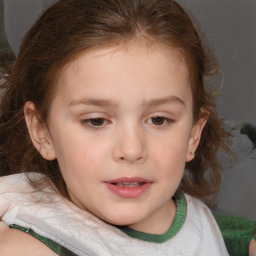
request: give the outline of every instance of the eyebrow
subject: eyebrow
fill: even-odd
[[[155,107],[166,104],[177,104],[177,103],[181,105],[185,106],[185,102],[180,98],[176,96],[171,95],[171,96],[166,97],[162,98],[153,99],[145,101],[143,101],[143,105],[149,107]]]
[[[117,107],[120,105],[120,101],[117,101],[105,99],[100,99],[87,98],[83,99],[76,99],[71,101],[68,105],[70,107],[77,105],[81,105],[80,104],[89,106],[106,107]],[[146,100],[143,101],[142,106],[149,107],[155,107],[166,104],[179,104],[185,106],[185,102],[183,100],[176,96],[171,95],[171,96],[166,97],[162,98],[158,98],[154,99]]]
[[[120,104],[118,103],[120,102],[111,100],[103,99],[93,99],[88,98],[84,99],[73,100],[67,105],[69,106],[73,106],[82,104],[83,105],[93,106],[104,107],[110,107],[108,106],[116,107]]]

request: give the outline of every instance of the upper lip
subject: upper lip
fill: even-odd
[[[105,181],[105,183],[131,183],[140,182],[147,183],[151,183],[153,182],[149,180],[141,177],[123,177],[119,178],[111,180]]]

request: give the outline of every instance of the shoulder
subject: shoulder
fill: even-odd
[[[192,226],[196,227],[196,229],[200,231],[200,237],[204,234],[210,235],[210,234],[222,239],[222,236],[218,225],[210,209],[200,200],[187,194],[185,194],[186,204],[187,207],[186,212],[186,223],[194,224]]]
[[[187,208],[191,211],[197,214],[204,216],[212,216],[211,210],[208,207],[208,206],[199,199],[191,196],[192,195],[185,194],[185,196],[187,204]]]
[[[10,229],[4,222],[0,222],[0,246],[1,256],[9,256],[13,255],[20,256],[18,255],[37,256],[44,256],[42,255],[56,256],[56,254],[50,249],[48,247],[32,236],[22,231],[14,229]]]
[[[207,230],[207,228],[208,228],[213,231],[215,231],[216,235],[220,235],[219,228],[215,219],[210,209],[200,200],[191,196],[186,194],[187,208],[188,214],[192,219],[197,220],[196,222],[200,225],[202,226],[203,230]]]
[[[199,233],[200,237],[199,255],[228,255],[224,241],[221,232],[217,223],[212,213],[208,207],[200,200],[186,194],[187,208],[187,223],[192,224],[196,229]]]

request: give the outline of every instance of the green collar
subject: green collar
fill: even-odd
[[[133,238],[149,242],[158,243],[163,243],[175,236],[180,230],[182,227],[185,221],[187,210],[187,205],[186,200],[184,194],[180,191],[175,194],[174,199],[175,202],[177,206],[177,209],[175,217],[173,222],[171,226],[164,234],[160,235],[152,234],[141,232],[136,231],[126,226],[119,226],[118,228],[129,236]]]

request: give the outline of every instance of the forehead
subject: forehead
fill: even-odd
[[[99,94],[104,97],[113,96],[113,92],[121,93],[123,87],[129,86],[130,92],[138,95],[142,95],[146,98],[152,88],[160,87],[157,93],[161,98],[168,89],[184,85],[186,85],[186,90],[190,92],[189,72],[185,60],[184,56],[180,50],[164,47],[148,46],[142,45],[131,44],[127,45],[110,47],[83,52],[75,59],[64,67],[60,73],[59,80],[57,84],[57,93],[66,94],[66,97],[72,96],[77,98],[76,91],[77,88],[77,94],[84,93],[90,96],[90,94]],[[145,91],[139,94],[140,89]],[[179,94],[185,91],[180,90]],[[164,86],[170,84],[170,87]]]

